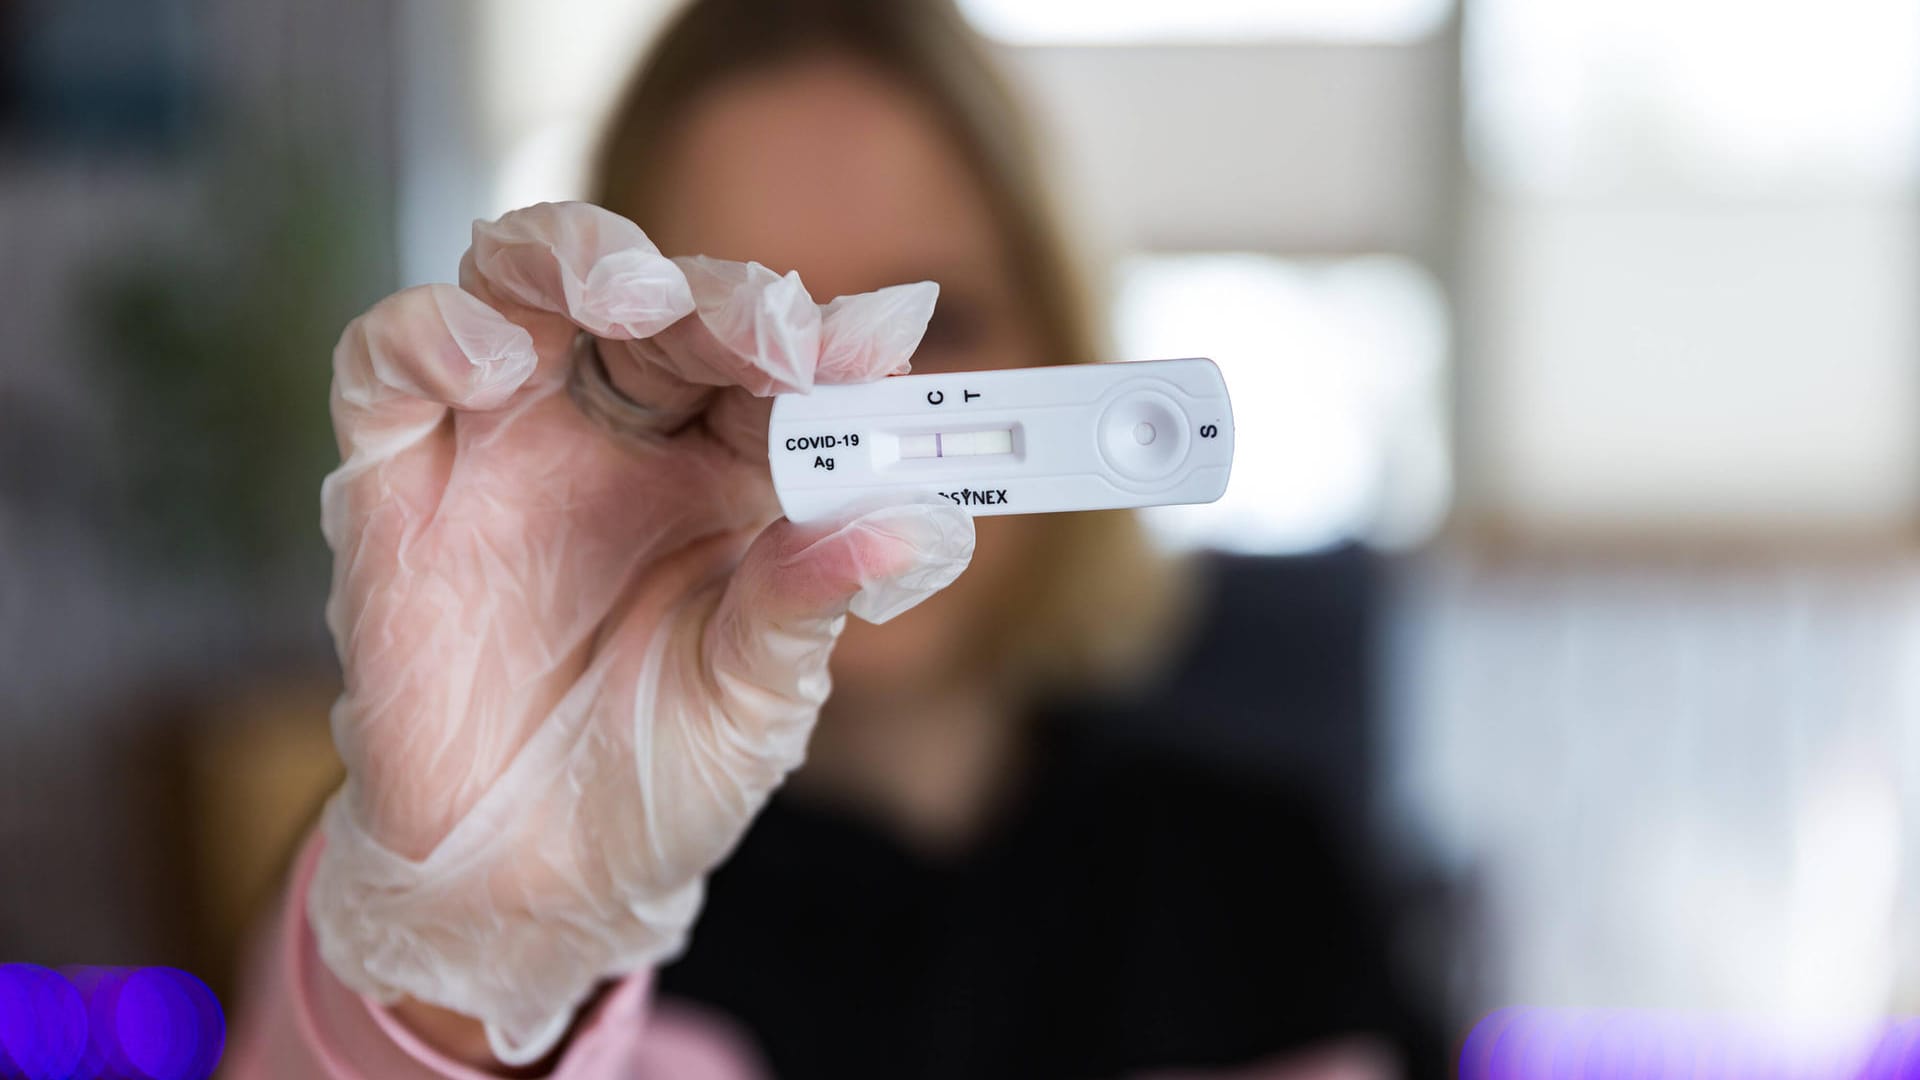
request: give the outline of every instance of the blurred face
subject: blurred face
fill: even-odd
[[[781,273],[796,269],[816,300],[917,280],[936,280],[942,292],[913,367],[918,372],[1027,366],[1047,362],[1038,328],[1018,293],[1000,230],[963,157],[944,135],[934,115],[904,89],[852,61],[823,56],[736,80],[712,90],[691,109],[664,155],[648,228],[650,235],[668,255],[697,254],[760,262]],[[836,683],[843,692],[923,692],[951,677],[971,635],[988,631],[992,604],[1006,590],[1033,531],[1028,518],[981,518],[973,566],[952,588],[881,628],[853,620],[833,660]]]

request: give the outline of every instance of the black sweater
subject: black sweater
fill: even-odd
[[[1053,708],[1035,724],[1037,747],[1018,798],[966,855],[935,861],[908,848],[871,822],[793,798],[776,797],[714,879],[688,954],[661,974],[661,993],[705,1003],[743,1024],[781,1078],[1117,1078],[1151,1068],[1248,1064],[1342,1034],[1374,1034],[1400,1050],[1413,1077],[1446,1074],[1436,1043],[1388,961],[1388,918],[1361,868],[1369,863],[1350,818],[1364,807],[1369,726],[1371,575],[1365,558],[1351,553],[1318,559],[1218,561],[1209,580],[1210,618],[1176,677],[1158,692],[1127,703]]]

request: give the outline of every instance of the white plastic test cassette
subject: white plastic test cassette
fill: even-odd
[[[1213,361],[1196,358],[898,376],[863,384],[817,386],[811,393],[779,395],[773,403],[768,452],[774,484],[785,514],[794,521],[815,520],[861,504],[909,493],[935,495],[981,516],[1212,502],[1225,492],[1233,459],[1234,429],[1227,389]]]

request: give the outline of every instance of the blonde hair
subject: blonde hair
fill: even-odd
[[[849,56],[874,67],[928,104],[970,166],[1000,227],[1016,283],[1049,354],[1063,363],[1095,362],[1104,350],[1080,268],[1071,254],[1023,108],[982,41],[948,0],[695,0],[678,13],[655,43],[613,111],[595,170],[598,202],[647,226],[657,192],[652,182],[675,125],[699,97],[731,78],[823,54]],[[1036,692],[1079,688],[1092,681],[1141,674],[1171,636],[1183,567],[1155,552],[1130,511],[1051,515],[1040,530],[1040,541],[1001,603],[1000,633],[978,643],[978,662]]]

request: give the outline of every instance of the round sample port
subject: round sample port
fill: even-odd
[[[1150,481],[1164,478],[1176,472],[1184,462],[1189,448],[1188,422],[1183,411],[1173,399],[1159,391],[1143,389],[1121,394],[1107,406],[1099,421],[1099,444],[1102,456],[1111,468],[1124,477],[1137,481]]]

